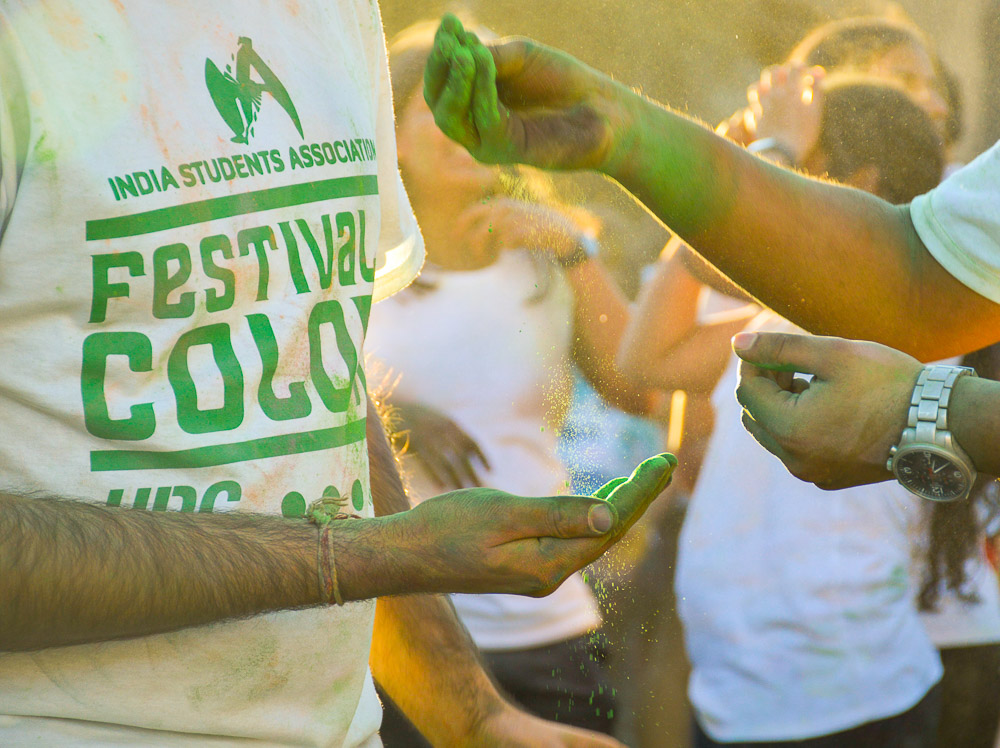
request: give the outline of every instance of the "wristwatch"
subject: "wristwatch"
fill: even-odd
[[[953,438],[948,425],[948,407],[954,385],[962,376],[976,376],[975,371],[968,367],[941,365],[927,365],[920,373],[911,398],[907,424],[897,445],[891,448],[887,466],[901,485],[920,497],[936,501],[952,501],[966,498],[970,492],[977,473],[972,461]]]

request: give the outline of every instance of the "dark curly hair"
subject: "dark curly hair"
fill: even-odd
[[[863,167],[873,167],[880,175],[876,195],[895,204],[906,203],[937,185],[941,178],[944,165],[943,142],[931,119],[901,88],[884,79],[852,74],[833,74],[824,84],[825,100],[818,146],[826,157],[827,177],[845,183]]]
[[[966,562],[977,553],[981,532],[981,527],[977,515],[981,503],[986,500],[987,485],[994,479],[980,476],[973,488],[968,501],[936,502],[930,508],[929,537],[924,561],[925,565],[921,587],[918,594],[918,608],[923,611],[935,610],[943,586],[965,602],[978,602],[976,594],[968,589]],[[1000,381],[1000,342],[969,354],[962,358],[962,365],[971,366],[982,377]]]

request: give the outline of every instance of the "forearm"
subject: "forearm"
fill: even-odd
[[[150,512],[73,501],[0,495],[0,651],[33,649],[153,634],[266,612],[323,604],[318,575],[318,529],[304,520],[244,513],[194,514],[175,512]],[[397,543],[396,539],[412,540],[402,518],[340,521],[334,524],[330,536],[341,594],[346,601],[410,591],[419,568],[418,543]]]
[[[234,513],[213,515],[144,512],[72,501],[0,495],[0,650],[24,650],[150,634],[281,609],[321,604],[317,572],[317,530],[306,522]]]
[[[698,124],[629,92],[621,94],[631,122],[605,169],[707,259],[762,302],[811,332],[880,341],[924,359],[942,357],[991,343],[989,325],[967,325],[967,315],[941,315],[940,310],[958,305],[970,314],[997,314],[996,306],[964,287],[934,261],[913,230],[906,208],[893,206],[868,194],[797,175],[755,157]]]
[[[610,403],[628,412],[639,414],[648,414],[658,394],[642,382],[626,377],[617,365],[617,353],[629,320],[630,314],[627,302],[600,262],[592,260],[579,264],[565,272],[574,294],[574,356],[577,364],[600,395]]]
[[[411,595],[378,599],[370,661],[373,676],[405,714],[434,745],[461,745],[485,716],[503,705],[501,698],[483,669],[476,650],[447,597],[438,595]],[[386,438],[377,409],[369,399],[368,441],[372,491],[377,514],[390,514],[404,510],[409,506],[400,477],[395,456]]]
[[[684,258],[677,253],[667,259],[661,260],[654,275],[641,291],[619,354],[619,362],[625,374],[648,385],[669,391],[676,390],[711,393],[723,372],[731,356],[730,338],[744,327],[756,312],[756,307],[750,307],[725,316],[710,324],[700,324],[698,320],[698,304],[703,286],[687,271]]]
[[[958,444],[967,452],[980,473],[1000,477],[1000,382],[982,378],[962,377],[955,386],[949,409],[949,425]]]
[[[671,248],[669,244],[656,265],[654,274],[641,288],[628,325],[624,333],[617,360],[623,372],[633,380],[665,389],[686,389],[685,382],[679,382],[669,374],[665,376],[661,362],[694,331],[697,325],[697,308],[701,287],[680,265],[676,253],[666,257]]]
[[[446,597],[427,594],[378,599],[370,661],[373,676],[392,699],[433,745],[464,745],[486,716],[507,706],[483,669],[476,650]]]

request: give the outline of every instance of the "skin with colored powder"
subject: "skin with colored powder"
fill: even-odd
[[[992,344],[1000,318],[1000,306],[972,291],[939,265],[923,246],[909,219],[908,206],[895,206],[870,195],[799,175],[760,160],[701,124],[661,106],[560,51],[518,37],[482,45],[451,15],[443,18],[425,76],[425,96],[440,127],[483,162],[519,162],[552,169],[594,169],[616,180],[693,248],[744,289],[784,317],[813,332],[884,343],[924,360],[939,359]],[[939,309],[963,308],[963,315],[940,315]],[[911,303],[918,287],[922,303]]]

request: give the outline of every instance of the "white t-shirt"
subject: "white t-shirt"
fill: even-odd
[[[740,424],[740,407],[733,396],[738,374],[734,360],[715,391],[716,425],[690,505],[680,540],[676,588],[692,670],[689,692],[701,726],[717,741],[797,740],[828,734],[900,713],[914,706],[941,676],[940,661],[917,615],[910,575],[912,527],[920,520],[920,503],[896,484],[884,483],[827,493],[790,475],[779,461],[761,448]],[[788,323],[766,312],[755,320],[750,329],[797,331]]]
[[[493,468],[477,472],[486,485],[520,495],[555,495],[567,493],[568,473],[556,456],[557,435],[570,398],[570,351],[573,320],[571,291],[557,270],[545,295],[534,304],[527,299],[538,292],[538,274],[528,253],[508,250],[490,267],[468,272],[450,272],[428,267],[420,277],[435,287],[422,291],[417,285],[374,307],[368,347],[372,377],[377,370],[395,382],[393,399],[424,403],[444,412],[477,442]],[[486,650],[525,649],[575,637],[601,624],[594,597],[578,573],[548,597],[538,599],[514,595],[453,595],[454,605],[477,645]],[[412,498],[419,501],[440,493],[442,489],[422,470],[417,460],[403,456]]]
[[[1000,303],[1000,161],[1000,143],[997,143],[966,166],[958,170],[929,192],[914,199],[910,206],[910,215],[916,231],[932,256],[953,276],[971,289],[995,302]]]
[[[308,502],[336,490],[364,515],[372,515],[365,436],[365,377],[360,362],[372,296],[386,296],[409,282],[422,260],[422,244],[398,175],[384,41],[375,0],[306,3],[178,0],[172,3],[1,0],[0,69],[3,226],[0,253],[0,485],[6,490],[64,496],[155,511],[244,511],[300,517]],[[376,742],[380,711],[367,668],[374,604],[284,612],[134,639],[0,656],[0,743],[191,745],[256,743],[353,746]]]

